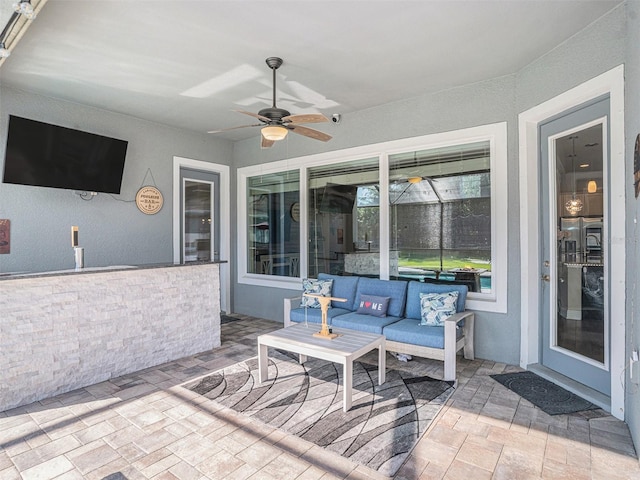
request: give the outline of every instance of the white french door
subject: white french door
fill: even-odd
[[[609,97],[590,102],[540,125],[540,231],[542,264],[540,320],[540,364],[608,396],[611,392],[610,349],[609,209]]]

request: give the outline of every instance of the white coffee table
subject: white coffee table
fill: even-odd
[[[258,360],[259,380],[260,384],[268,379],[268,347],[277,348],[299,354],[299,363],[304,363],[308,356],[338,363],[343,365],[343,409],[346,413],[352,405],[353,361],[370,351],[376,348],[378,349],[378,385],[384,384],[385,380],[386,360],[385,337],[381,335],[350,330],[332,328],[333,333],[339,334],[338,338],[330,339],[314,337],[313,334],[319,332],[319,325],[296,324],[267,334],[261,335],[257,338],[258,348]]]

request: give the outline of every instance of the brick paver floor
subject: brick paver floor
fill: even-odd
[[[252,421],[180,386],[187,381],[256,355],[256,336],[282,327],[280,323],[238,315],[237,320],[222,325],[222,346],[213,350],[0,413],[0,480],[79,479],[113,480],[158,479],[253,479],[257,480],[370,479],[388,478],[288,434]],[[503,479],[507,480],[524,479],[640,479],[640,468],[627,425],[600,410],[571,415],[549,416],[491,379],[489,375],[518,369],[512,366],[479,360],[469,361],[461,359],[458,364],[459,386],[397,474],[396,479]],[[442,378],[442,362],[414,358],[429,365],[432,376]],[[387,367],[391,369],[397,360],[389,355]]]

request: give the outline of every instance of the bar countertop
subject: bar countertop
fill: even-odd
[[[0,273],[0,281],[25,278],[34,278],[56,276],[72,275],[98,273],[124,271],[133,270],[178,267],[188,267],[198,265],[228,263],[225,261],[214,261],[210,262],[191,262],[184,264],[168,263],[133,265],[119,265],[96,267],[87,267],[79,269],[73,269],[39,272],[22,272]]]

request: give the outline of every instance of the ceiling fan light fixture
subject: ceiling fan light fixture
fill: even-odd
[[[414,184],[420,183],[422,181],[422,177],[409,177],[408,180],[409,183]]]
[[[283,140],[287,135],[288,131],[285,127],[276,125],[269,125],[262,128],[261,131],[263,137],[268,140],[275,141]]]

